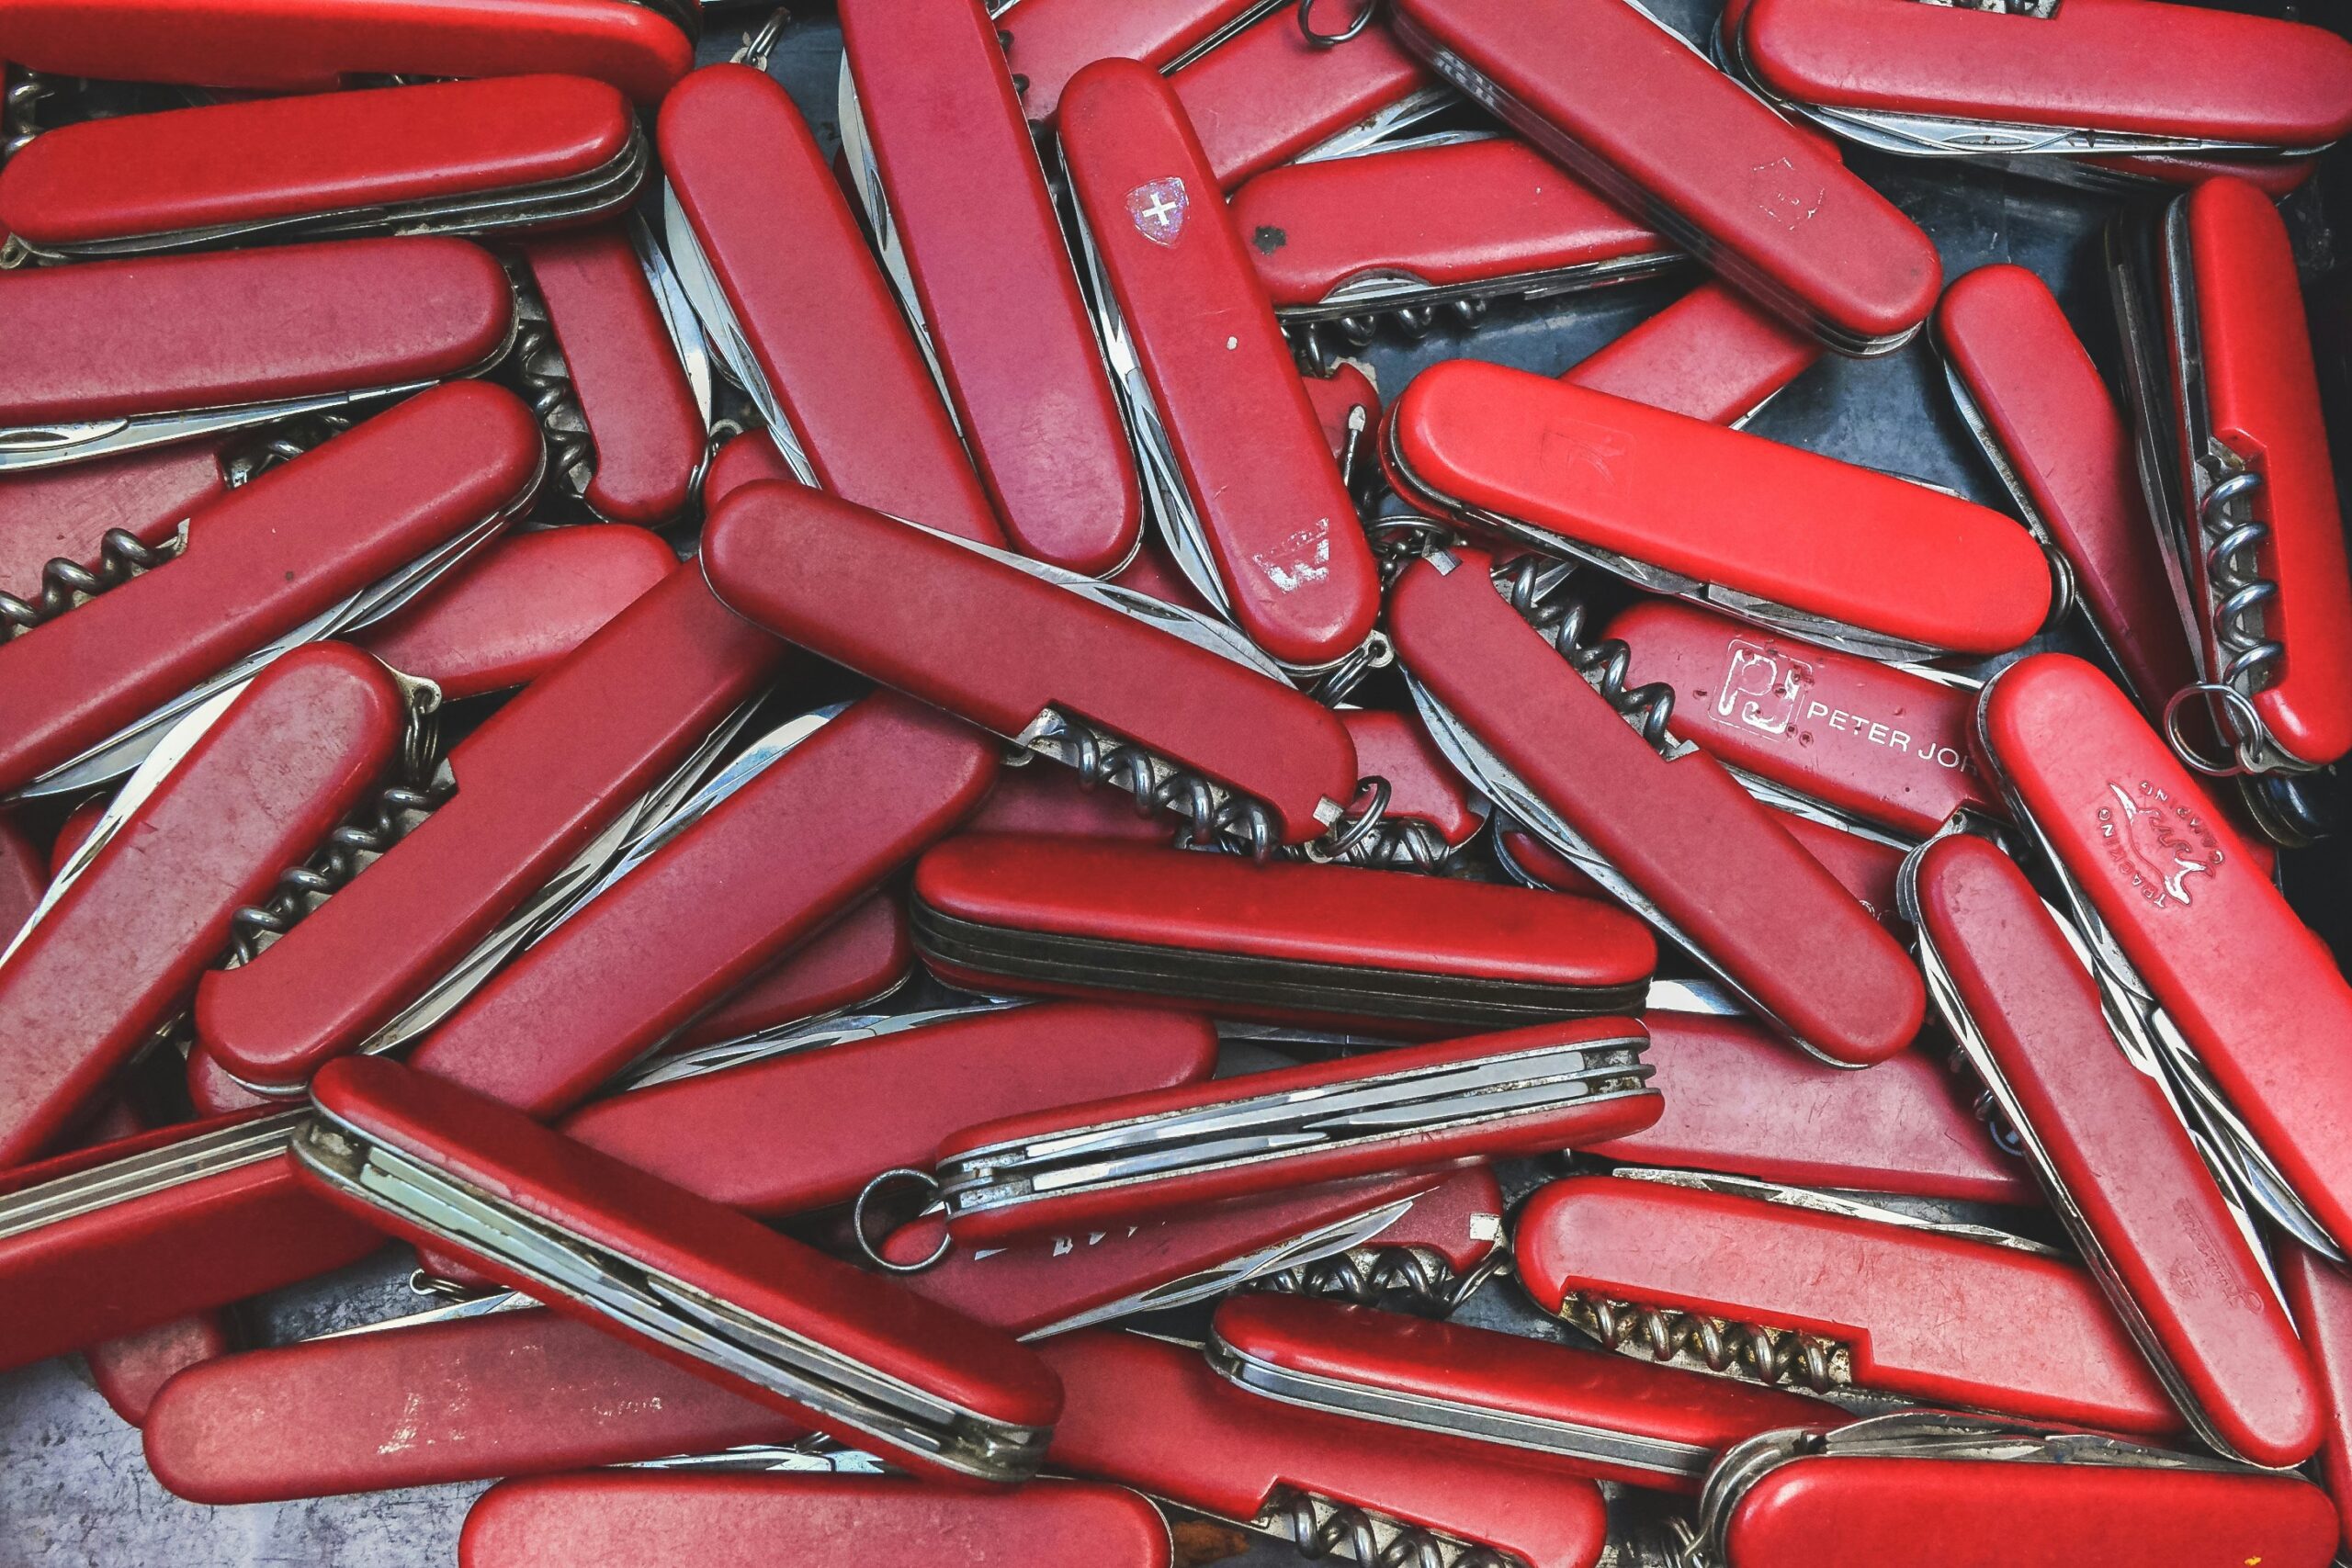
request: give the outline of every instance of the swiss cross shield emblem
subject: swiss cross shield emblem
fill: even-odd
[[[1148,240],[1163,246],[1174,244],[1184,226],[1190,200],[1182,179],[1172,177],[1148,182],[1126,194],[1126,207],[1138,231]]]

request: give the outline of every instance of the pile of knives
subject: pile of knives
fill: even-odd
[[[216,1506],[472,1483],[464,1568],[1209,1563],[1261,1537],[1363,1568],[2315,1568],[2351,1547],[2352,987],[2300,912],[2352,750],[2352,581],[2325,419],[2352,334],[2302,291],[2352,95],[2352,42],[2309,22],[2170,0],[1739,0],[1690,38],[1631,0],[843,0],[834,23],[699,0],[0,0],[0,1368],[76,1352],[170,1494]],[[1767,438],[1742,426],[1826,355],[1917,362],[2007,505]],[[2009,262],[1958,275],[1883,186],[1901,178],[2100,203],[2111,323]],[[250,1303],[396,1247],[416,1311],[272,1344]],[[1664,307],[1555,376],[1487,345],[1645,278]],[[816,62],[829,100],[797,105],[771,65]],[[1372,360],[1442,344],[1384,388]]]

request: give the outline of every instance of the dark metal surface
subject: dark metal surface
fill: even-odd
[[[446,1487],[285,1505],[208,1508],[171,1499],[145,1471],[137,1433],[114,1416],[73,1360],[57,1360],[0,1377],[0,1568],[390,1568],[452,1563],[462,1517],[481,1486]],[[1850,162],[1938,243],[1949,277],[1996,261],[2025,265],[2046,279],[2112,382],[2119,365],[2099,252],[2099,233],[2115,199],[1978,170],[1849,153]],[[1924,337],[1900,353],[1870,361],[1826,358],[1778,398],[1748,427],[1758,434],[1840,458],[1926,479],[2006,511],[2005,500],[1951,405],[1933,351]],[[1439,331],[1413,343],[1387,332],[1362,355],[1390,396],[1425,364],[1467,355],[1554,375],[1566,369],[1688,288],[1694,273],[1531,306],[1499,306],[1475,333]],[[367,1263],[246,1307],[248,1340],[271,1344],[421,1309],[406,1284],[410,1256],[392,1248]],[[831,152],[840,35],[829,17],[792,26],[773,57],[772,72],[786,84]],[[2289,858],[2288,888],[2306,915],[2342,951],[2352,928],[2345,849],[2335,846]],[[2310,288],[2332,272],[2335,249],[2324,189],[2301,193],[2287,207]],[[1496,1283],[1466,1306],[1460,1320],[1552,1337],[1559,1334],[1507,1283]],[[706,62],[728,57],[759,14],[733,8],[708,29],[701,51]],[[1666,20],[1696,35],[1714,19],[1713,0],[1649,0]],[[1286,1546],[1263,1542],[1233,1562],[1251,1567],[1299,1562]],[[1507,1172],[1514,1195],[1536,1178],[1532,1167]]]

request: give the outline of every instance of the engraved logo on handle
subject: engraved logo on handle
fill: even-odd
[[[2106,855],[2146,901],[2159,909],[2191,904],[2191,877],[2217,871],[2226,858],[2214,836],[2194,808],[2153,782],[2143,780],[2135,787],[2110,781],[2108,786],[2113,804],[2099,806],[2097,814]]]
[[[1814,678],[1810,665],[1747,640],[1736,638],[1727,643],[1728,659],[1715,705],[1717,716],[1775,737],[1787,733],[1795,719],[1801,689]]]

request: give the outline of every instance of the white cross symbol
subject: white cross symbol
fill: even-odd
[[[1170,201],[1164,192],[1155,192],[1151,201],[1142,210],[1142,214],[1156,224],[1164,224],[1169,216],[1178,209],[1176,204]]]

